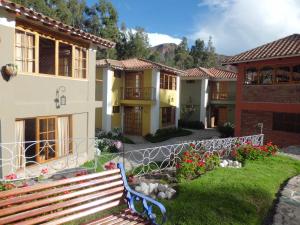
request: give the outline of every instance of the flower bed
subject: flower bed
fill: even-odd
[[[180,157],[180,159],[176,166],[176,172],[178,181],[186,180],[190,180],[195,178],[203,174],[208,171],[212,170],[217,167],[221,166],[222,167],[241,168],[241,164],[246,160],[255,160],[262,159],[275,155],[279,150],[277,146],[272,144],[272,142],[268,142],[267,144],[262,146],[254,145],[250,142],[246,142],[248,143],[242,145],[238,143],[234,146],[228,159],[229,160],[221,160],[224,155],[225,150],[211,152],[204,149],[197,149],[194,144],[190,144],[189,149],[184,152]]]
[[[188,179],[193,179],[208,171],[213,170],[214,168],[219,166],[220,162],[220,158],[218,154],[210,152],[206,152],[202,150],[198,150],[196,149],[194,144],[190,144],[189,149],[182,154],[180,162],[177,163],[176,167],[177,179],[180,181]]]
[[[269,157],[276,154],[279,150],[279,148],[275,145],[272,144],[272,142],[268,142],[266,145],[260,146],[254,145],[250,142],[247,142],[247,143],[243,145],[237,144],[236,145],[232,151],[231,153],[231,157],[236,160],[242,162],[243,162],[248,159],[249,160],[255,160],[262,159],[266,157]]]

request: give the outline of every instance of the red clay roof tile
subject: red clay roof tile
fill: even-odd
[[[223,64],[235,64],[252,61],[258,61],[262,60],[278,58],[287,57],[291,57],[300,56],[300,34],[294,34],[274,41],[255,48],[239,54],[231,57],[224,61]]]
[[[235,72],[217,68],[208,68],[199,67],[195,68],[189,69],[185,71],[186,73],[185,77],[199,77],[215,79],[236,79],[237,77],[237,73],[235,73]]]
[[[104,39],[100,37],[83,31],[65,24],[60,21],[55,20],[33,10],[7,0],[0,0],[0,8],[3,8],[10,12],[17,14],[25,19],[30,19],[36,21],[34,22],[39,22],[44,25],[57,29],[57,31],[69,34],[94,43],[103,47],[111,48],[115,46],[115,43],[111,41]]]

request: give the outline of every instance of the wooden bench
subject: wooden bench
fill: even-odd
[[[126,210],[89,222],[88,225],[109,224],[156,224],[155,219],[155,215],[152,211],[153,206],[158,207],[162,214],[162,224],[166,219],[166,210],[162,204],[148,197],[134,191],[128,185],[122,164],[118,164],[118,169],[115,169],[102,172],[41,184],[0,192],[0,225],[12,224],[25,225],[38,224],[57,225],[72,221],[109,209],[125,204]],[[142,212],[138,212],[134,205],[141,200]]]

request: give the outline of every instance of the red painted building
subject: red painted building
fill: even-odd
[[[300,145],[300,34],[295,34],[272,42],[234,56],[226,60],[224,64],[237,66],[238,70],[235,119],[236,136],[247,135],[260,132],[259,124],[263,124],[263,131],[266,141],[272,140],[276,144],[281,146]]]

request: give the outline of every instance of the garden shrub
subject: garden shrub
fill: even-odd
[[[218,128],[218,130],[221,134],[221,138],[233,137],[234,135],[234,124],[233,124],[229,122],[225,122],[227,123],[223,123],[225,124],[221,126],[218,126],[217,130]]]
[[[206,170],[206,171],[213,170],[214,168],[219,166],[221,162],[221,161],[220,157],[216,154],[211,154],[207,155],[205,160],[206,168],[205,166]]]
[[[250,142],[247,142],[247,143],[243,145],[237,144],[231,153],[232,158],[238,161],[242,162],[246,160],[256,160],[271,156],[276,154],[279,150],[279,148],[275,145],[272,144],[272,142],[268,142],[266,145],[260,146],[254,145]]]
[[[196,149],[195,145],[191,143],[188,150],[185,151],[180,157],[180,162],[177,163],[176,168],[177,179],[180,181],[193,179],[203,174],[207,171],[213,170],[214,168],[219,167],[220,161],[221,161],[219,155],[214,153],[208,152],[202,149]]]
[[[177,179],[180,181],[188,179],[189,180],[199,176],[200,175],[204,173],[205,173],[205,163],[201,158],[200,154],[192,148],[187,151],[184,152],[181,157],[181,161],[176,165],[176,169]]]
[[[109,132],[99,131],[96,135],[97,139],[97,148],[102,152],[106,152],[115,153],[119,152],[122,147],[123,143],[135,144],[134,143],[134,142],[128,138],[124,136],[123,135],[120,129],[113,129],[113,131]]]
[[[108,132],[102,131],[98,131],[96,135],[97,138],[100,139],[105,139],[118,140],[124,143],[131,144],[135,144],[132,140],[127,137],[124,136],[122,132],[119,128],[114,128],[112,131]]]
[[[189,121],[180,119],[178,122],[178,126],[182,128],[193,129],[204,129],[205,127],[203,123],[204,122],[198,121]]]
[[[163,129],[158,129],[154,135],[152,134],[148,134],[145,136],[143,137],[148,141],[154,143],[161,142],[169,139],[175,137],[186,136],[192,134],[192,132],[191,131],[180,128],[165,128]]]

